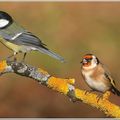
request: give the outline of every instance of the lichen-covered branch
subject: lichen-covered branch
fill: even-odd
[[[69,97],[73,102],[78,101],[82,101],[84,103],[88,104],[93,107],[95,107],[100,110],[104,112],[107,116],[116,117],[116,118],[120,117],[120,107],[110,102],[108,99],[110,95],[110,93],[109,91],[104,94],[102,98],[100,98],[95,94],[84,91],[74,87],[73,85],[75,81],[74,79],[67,79],[59,78],[52,76],[47,72],[39,68],[36,68],[26,64],[14,61],[5,60],[0,62],[0,75],[7,73],[11,73],[10,72],[14,73],[27,77],[31,78],[46,86],[51,89],[59,92]]]

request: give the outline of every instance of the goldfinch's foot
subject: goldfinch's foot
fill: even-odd
[[[89,94],[95,91],[93,90],[86,90],[85,93],[85,95]]]
[[[110,91],[106,91],[103,95],[103,100],[109,99],[110,95]]]
[[[99,95],[95,98],[97,98],[97,104],[101,98],[102,99],[103,99],[103,95]]]

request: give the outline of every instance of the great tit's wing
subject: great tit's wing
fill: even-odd
[[[24,44],[24,42],[27,43],[39,46],[39,45],[48,46],[42,42],[38,37],[34,35],[30,32],[26,32],[24,33],[23,33],[15,40],[20,39]]]
[[[23,33],[17,37],[13,40],[10,40],[8,41],[18,45],[23,45],[27,47],[28,46],[32,48],[34,48],[39,51],[43,53],[48,54],[48,55],[57,59],[61,61],[61,62],[65,62],[64,58],[57,54],[49,50],[45,44],[43,43],[42,42],[40,39],[31,33],[30,32],[27,32]]]
[[[25,47],[29,46],[30,49],[30,46],[32,50],[35,49],[33,50],[37,50],[48,55],[57,59],[61,61],[61,62],[65,62],[64,58],[53,52],[49,50],[45,44],[37,37],[31,33],[27,31],[27,30],[20,26],[19,26],[15,21],[12,25],[5,29],[0,31],[0,33],[4,39],[11,43],[16,44],[21,46],[22,45],[27,46]]]
[[[22,44],[20,45],[25,44],[29,45],[30,44],[38,46],[46,46],[38,37],[34,35],[30,32],[29,32],[21,26],[14,21],[15,22],[8,27],[4,29],[0,30],[0,35],[6,40],[12,43],[17,44]]]
[[[26,32],[22,33],[17,35],[19,36],[15,35],[18,37],[12,37],[15,39],[5,39],[10,42],[18,45],[22,45],[34,47],[41,47],[47,49],[49,49],[45,46],[47,45],[45,44],[37,37],[31,33],[29,32]]]

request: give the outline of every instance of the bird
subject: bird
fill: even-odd
[[[24,53],[23,60],[24,62],[27,53],[31,51],[38,51],[42,53],[46,54],[56,59],[61,61],[62,62],[66,61],[64,59],[64,58],[48,49],[47,45],[42,42],[39,38],[40,37],[35,36],[35,35],[24,28],[15,21],[7,12],[1,11],[0,12],[0,42],[13,51],[13,54],[7,58],[10,58],[14,56],[19,53]]]
[[[97,91],[101,93],[105,93],[106,91],[110,91],[114,94],[120,96],[120,92],[117,88],[115,82],[111,76],[111,75],[106,68],[105,65],[100,62],[100,61],[95,55],[91,54],[87,54],[85,55],[84,55],[82,60],[81,63],[82,64],[81,67],[81,72],[84,79],[87,84],[91,89],[93,91]]]

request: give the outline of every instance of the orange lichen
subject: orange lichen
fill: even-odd
[[[5,60],[3,61],[1,61],[0,64],[0,72],[3,72],[8,65],[7,64]]]
[[[63,79],[65,80],[70,84],[74,84],[75,83],[75,79]]]
[[[108,97],[110,96],[110,92],[108,90],[104,95],[103,93],[103,97],[100,98],[98,102],[98,96],[96,94],[90,93],[85,94],[85,92],[84,91],[79,89],[75,89],[75,94],[76,98],[77,98],[83,101],[83,102],[88,104],[99,109],[104,112],[105,112],[105,114],[110,116],[117,117],[117,118],[120,117],[120,109],[117,105],[113,104],[112,103],[108,101]]]
[[[97,108],[101,109],[100,110],[105,112],[105,114],[110,116],[117,117],[117,118],[120,117],[120,109],[117,105],[113,104],[107,100],[103,99],[100,99],[99,104],[97,104]],[[92,104],[92,106],[93,106],[93,105]],[[96,107],[96,106],[95,105],[95,107]]]
[[[106,91],[103,95],[103,99],[105,100],[109,98],[110,94],[110,91]]]
[[[69,90],[68,85],[68,81],[70,80],[60,78],[50,77],[48,80],[48,86],[55,90],[56,90],[65,94],[67,94],[67,93]]]
[[[70,84],[74,84],[75,80],[73,79],[66,79],[58,78],[51,76],[50,78],[49,76],[47,83],[47,87],[48,87],[54,90],[64,94],[67,95],[68,97],[71,97],[76,98],[76,99],[88,104],[89,105],[93,107],[95,107],[101,110],[102,111],[108,116],[119,118],[120,116],[120,107],[110,102],[108,99],[110,95],[110,92],[108,91],[105,93],[104,93],[102,97],[98,97],[98,95],[96,94],[87,92],[83,90],[77,89],[72,85]],[[4,72],[5,69],[11,65],[8,66],[6,62],[7,61],[1,61],[0,64],[0,72]],[[41,73],[45,75],[49,75],[48,72],[43,70],[39,68],[37,72],[39,71]],[[69,94],[66,94],[70,92],[68,91],[72,89],[73,95],[71,96],[69,96],[68,95]],[[28,77],[27,74],[26,76]]]
[[[88,104],[99,109],[104,112],[107,116],[118,117],[116,118],[120,117],[120,110],[119,106],[116,105],[111,103],[111,102],[108,101],[109,95],[110,97],[110,92],[108,91],[105,93],[104,93],[102,97],[97,97],[99,96],[93,93],[89,93],[89,92],[86,94],[85,95],[86,91],[78,89],[74,89],[75,95],[76,98],[83,101],[83,102]],[[68,83],[69,79],[64,79],[52,77],[50,77],[48,81],[48,86],[51,88],[64,94],[67,94],[69,90],[68,86],[69,82]],[[72,80],[71,78],[70,80]]]
[[[81,90],[79,89],[75,89],[75,94],[76,98],[80,99],[84,101],[86,103],[90,102],[91,104],[97,104],[97,97],[95,94],[87,92],[89,93],[85,94],[86,91]],[[96,101],[94,101],[95,99]],[[89,100],[90,98],[90,101]]]
[[[48,75],[48,72],[40,68],[38,68],[38,70],[39,72],[45,74],[43,75]]]

